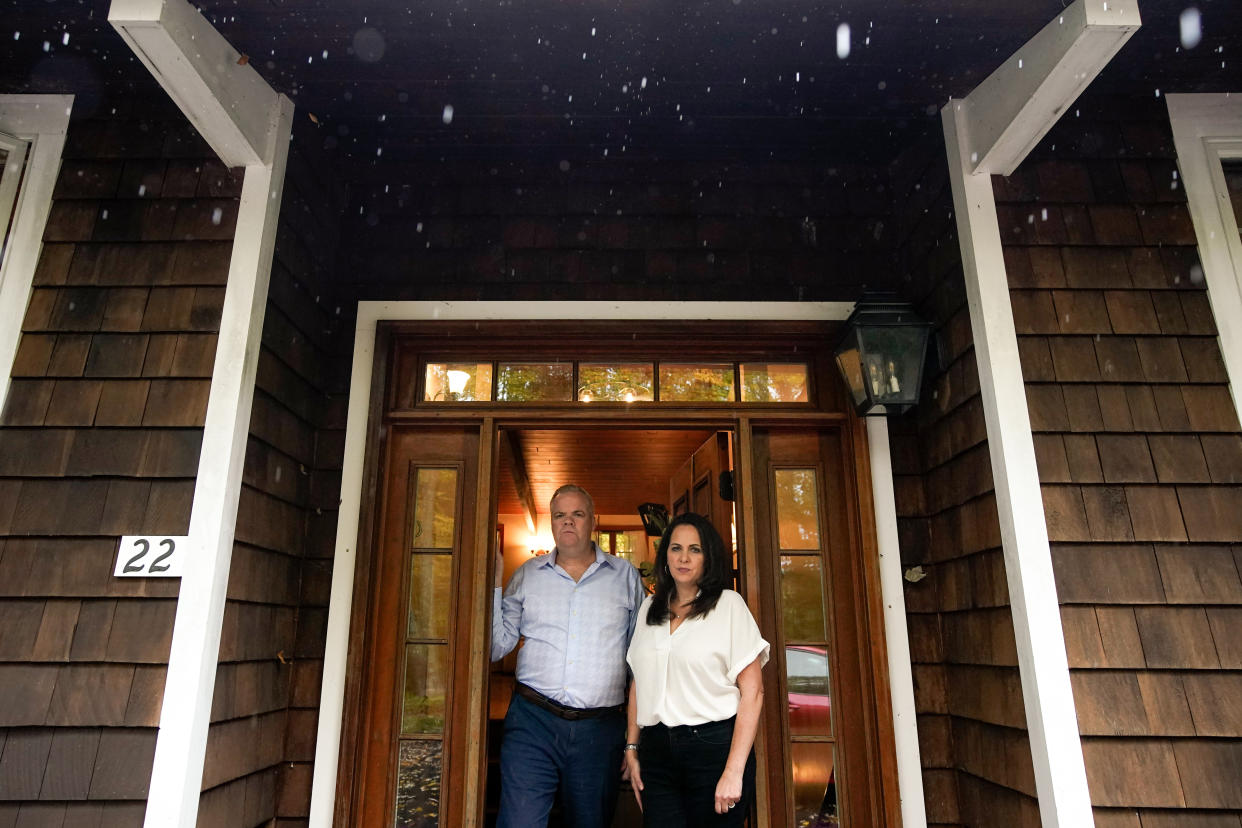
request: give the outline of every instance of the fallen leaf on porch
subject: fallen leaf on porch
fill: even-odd
[[[237,64],[243,66],[247,65],[249,61],[249,56],[246,54],[241,54],[237,60]]]
[[[927,577],[927,573],[921,565],[906,569],[904,576],[905,580],[911,583],[916,583]]]

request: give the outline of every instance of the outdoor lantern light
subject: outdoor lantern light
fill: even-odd
[[[846,323],[844,332],[834,351],[835,359],[849,389],[857,411],[862,415],[879,415],[904,411],[917,404],[930,329],[930,325],[917,317],[909,303],[865,300],[858,302]]]

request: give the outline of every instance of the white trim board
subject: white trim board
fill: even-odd
[[[1198,244],[1200,258],[1209,298],[1217,324],[1219,340],[1236,412],[1242,387],[1242,241],[1222,170],[1222,161],[1242,159],[1242,95],[1236,94],[1171,94],[1166,97],[1179,167]]]
[[[42,247],[42,238],[51,206],[52,194],[59,169],[70,114],[74,99],[72,95],[0,95],[0,130],[29,143],[26,155],[26,168],[13,210],[13,220],[0,269],[0,374],[0,413],[4,410],[13,366],[20,341],[21,329]]]
[[[191,551],[180,584],[144,824],[148,828],[193,828],[197,820],[245,453],[294,109],[289,99],[271,89],[250,66],[237,64],[237,52],[186,0],[112,0],[107,18],[225,164],[245,169],[211,381],[189,528]]]
[[[309,818],[309,828],[331,828],[335,808],[349,635],[357,541],[360,524],[367,422],[377,326],[382,321],[511,320],[603,320],[623,318],[650,320],[745,320],[764,321],[845,320],[854,303],[770,302],[458,302],[454,301],[368,302],[358,304],[339,508]],[[920,769],[916,758],[913,768],[902,766],[898,771],[904,811],[924,813]],[[913,715],[902,715],[895,725],[898,752],[913,746],[917,758],[917,730]],[[887,450],[872,457],[872,477],[891,481],[891,465],[876,469],[875,462],[889,463]],[[882,533],[880,555],[898,561],[897,537]],[[892,678],[895,710],[902,710],[896,697],[913,689]],[[895,570],[898,583],[883,585],[885,596],[902,589],[899,569]],[[909,675],[908,640],[901,640],[899,649],[906,653],[905,677]],[[926,822],[924,815],[921,822],[905,822],[910,828]]]
[[[1141,24],[1135,0],[1076,0],[963,100],[951,99],[941,112],[988,441],[1025,712],[1041,821],[1047,828],[1080,828],[1094,824],[1052,563],[991,176],[1010,173]]]

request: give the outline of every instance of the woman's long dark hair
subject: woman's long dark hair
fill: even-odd
[[[668,564],[668,550],[674,529],[682,525],[692,525],[698,532],[704,559],[703,572],[698,583],[699,595],[691,604],[687,617],[703,616],[714,608],[724,588],[729,582],[729,561],[722,538],[713,525],[702,515],[686,512],[673,518],[661,538],[654,565],[655,573],[655,588],[652,602],[648,610],[646,622],[650,625],[660,625],[671,615],[670,600],[677,592]]]

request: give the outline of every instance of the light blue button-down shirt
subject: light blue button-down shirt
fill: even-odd
[[[556,552],[529,560],[514,573],[502,597],[500,589],[494,591],[491,658],[498,661],[511,651],[521,636],[526,640],[518,656],[516,680],[565,705],[580,708],[620,705],[624,702],[627,671],[625,656],[637,620],[637,610],[645,595],[639,573],[631,563],[595,548],[595,560],[577,582],[556,562]]]

